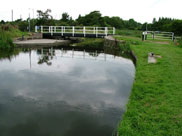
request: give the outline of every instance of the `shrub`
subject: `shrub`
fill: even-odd
[[[182,47],[182,38],[180,38],[177,43],[178,43],[178,46],[181,47]]]
[[[7,31],[11,29],[8,25],[4,25],[6,26],[1,26],[0,31],[0,49],[5,49],[9,48],[14,47],[14,45],[10,35]]]

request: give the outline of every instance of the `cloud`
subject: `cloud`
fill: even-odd
[[[14,9],[14,17],[15,19],[20,18],[20,13],[25,20],[28,16],[29,11],[30,12],[32,17],[33,12],[31,10],[27,10],[30,8],[35,10],[36,11],[38,9],[45,10],[48,8],[52,9],[52,13],[53,17],[61,18],[60,17],[60,15],[64,12],[68,12],[74,19],[78,17],[79,14],[85,15],[94,10],[99,10],[105,16],[119,16],[124,19],[127,20],[131,18],[133,18],[138,21],[143,23],[144,22],[151,22],[154,17],[158,18],[160,16],[176,18],[182,19],[182,15],[180,11],[182,3],[181,0],[152,0],[148,1],[144,0],[136,0],[138,1],[132,0],[113,0],[112,2],[108,0],[94,0],[85,2],[84,0],[76,0],[78,1],[72,0],[62,1],[58,0],[46,1],[41,0],[37,1],[38,0],[33,0],[29,3],[26,2],[22,0],[10,1],[12,0],[1,1],[0,12],[0,20],[11,20],[11,10]],[[3,5],[8,5],[8,7],[7,7]]]

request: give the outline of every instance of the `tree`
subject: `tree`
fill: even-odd
[[[171,29],[173,33],[174,31],[175,35],[182,36],[182,20],[174,20],[172,24],[171,25]]]
[[[152,24],[155,24],[156,22],[156,18],[153,18]]]
[[[129,29],[136,29],[138,25],[138,23],[133,19],[129,19],[128,23],[129,25]]]
[[[62,14],[62,18],[61,21],[66,22],[68,22],[70,20],[69,15],[69,14],[65,12]]]
[[[0,24],[5,24],[5,21],[3,20],[1,20]]]
[[[107,25],[108,23],[111,27],[120,28],[118,29],[124,28],[124,22],[121,18],[117,17],[112,17],[107,19]]]
[[[100,12],[98,11],[95,11],[91,12],[88,14],[84,16],[79,16],[77,20],[79,24],[81,24],[87,26],[100,26],[105,23],[104,22],[104,21],[102,17],[100,16],[102,16]]]
[[[18,28],[22,31],[27,31],[28,23],[27,21],[22,21],[18,23]]]
[[[40,10],[37,10],[39,20],[40,19],[48,19],[46,20],[51,19],[52,19],[52,16],[48,13],[51,13],[51,11],[52,10],[48,9],[44,12]]]
[[[38,16],[37,26],[38,25],[54,25],[54,21],[52,16],[50,15],[51,11],[52,10],[48,9],[44,12],[40,10],[37,10]]]

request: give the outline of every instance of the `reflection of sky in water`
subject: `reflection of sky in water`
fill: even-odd
[[[113,56],[101,54],[96,58],[88,55],[86,52],[84,57],[82,52],[74,52],[74,57],[72,51],[68,51],[62,55],[60,50],[56,50],[50,65],[49,67],[46,63],[39,65],[37,63],[41,56],[34,51],[31,52],[31,62],[29,53],[21,53],[10,61],[6,60],[0,60],[0,134],[9,135],[13,134],[21,136],[23,134],[48,136],[52,134],[55,135],[71,136],[76,135],[83,136],[105,136],[110,135],[120,119],[129,95],[134,76],[134,66],[131,61],[120,57],[113,58]]]

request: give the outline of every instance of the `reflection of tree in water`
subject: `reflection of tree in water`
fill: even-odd
[[[48,56],[41,56],[38,61],[38,64],[42,64],[45,63],[50,66],[51,64],[52,66],[52,62],[50,62],[50,57]]]
[[[97,52],[89,52],[89,55],[94,57],[98,57],[99,55],[100,54],[96,51]]]
[[[0,60],[4,59],[8,59],[10,62],[15,56],[16,58],[17,54],[18,56],[21,51],[21,49],[10,49],[8,50],[1,50],[0,53]]]
[[[104,53],[106,54],[110,54],[116,56],[120,56],[121,54],[120,55],[120,50],[118,49],[107,47],[104,48]]]
[[[38,64],[42,64],[45,63],[49,66],[52,65],[51,59],[52,61],[53,57],[54,55],[55,57],[55,50],[51,49],[38,49],[37,52],[37,54],[41,55],[40,56],[38,62]]]

